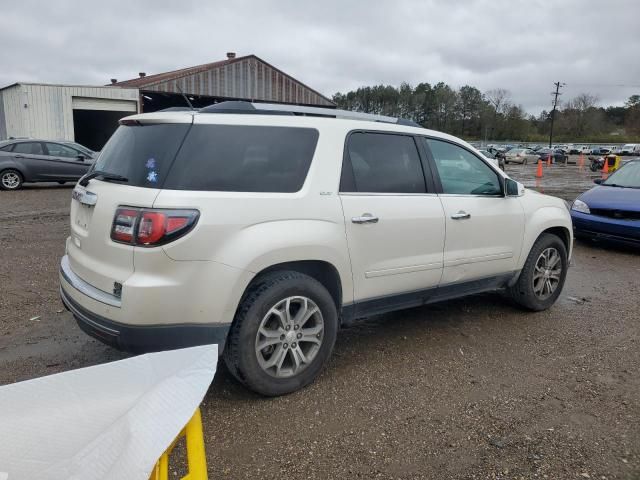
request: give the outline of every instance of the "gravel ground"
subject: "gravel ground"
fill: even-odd
[[[311,387],[285,397],[265,400],[237,385],[222,366],[202,405],[210,478],[431,478],[464,479],[575,478],[640,479],[640,331],[637,301],[640,291],[640,252],[577,242],[572,266],[561,300],[548,311],[534,314],[521,311],[498,294],[486,294],[441,304],[379,316],[341,332],[329,367]],[[69,187],[44,187],[0,194],[0,385],[117,359],[125,356],[85,336],[58,300],[57,267],[68,231]],[[590,185],[591,177],[580,178],[578,166],[553,166],[546,170],[541,187],[570,199]],[[514,178],[529,182],[536,167],[506,166]]]

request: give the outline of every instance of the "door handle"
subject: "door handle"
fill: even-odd
[[[455,220],[468,219],[472,216],[468,213],[461,210],[458,213],[451,215],[451,218]]]
[[[15,155],[14,158],[24,158],[24,156],[22,155]]]
[[[360,216],[356,217],[352,217],[352,223],[359,224],[373,223],[377,223],[379,220],[379,218],[369,213],[365,213]]]

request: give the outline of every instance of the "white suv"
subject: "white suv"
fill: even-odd
[[[84,331],[108,344],[129,351],[159,350],[217,342],[231,372],[246,386],[264,395],[279,395],[299,389],[315,379],[330,356],[339,328],[358,318],[491,290],[507,290],[516,302],[531,310],[549,309],[562,291],[572,247],[572,224],[564,201],[524,189],[462,140],[397,119],[336,110],[227,101],[198,111],[152,113],[126,117],[103,150],[92,171],[74,188],[71,206],[71,232],[60,269],[61,297]]]

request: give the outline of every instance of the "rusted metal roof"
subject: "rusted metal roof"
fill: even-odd
[[[162,73],[154,74],[114,83],[108,86],[136,88],[142,90],[172,92],[179,93],[178,85],[186,94],[218,96],[231,96],[252,99],[333,106],[335,105],[330,99],[254,55],[248,55]],[[214,72],[219,71],[226,73],[229,71],[228,67],[235,64],[241,64],[230,68],[240,69],[238,76],[232,75],[233,80],[238,84],[233,86],[234,95],[230,94],[229,80]],[[255,84],[269,82],[269,88]],[[253,59],[251,68],[244,67]],[[253,65],[263,64],[254,70]]]

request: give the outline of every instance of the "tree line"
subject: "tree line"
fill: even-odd
[[[402,83],[398,88],[388,85],[367,86],[345,93],[337,93],[332,97],[338,108],[356,111],[410,119],[425,127],[472,140],[499,140],[548,141],[551,116],[551,111],[543,111],[537,116],[527,114],[521,105],[515,104],[509,91],[505,89],[495,89],[482,92],[475,87],[466,85],[456,89],[443,82],[435,84],[420,83],[414,87],[407,83]],[[554,141],[591,142],[605,142],[617,143],[636,140],[640,140],[640,95],[632,95],[623,107],[599,107],[597,97],[587,93],[582,93],[559,107],[555,112],[554,129]]]

